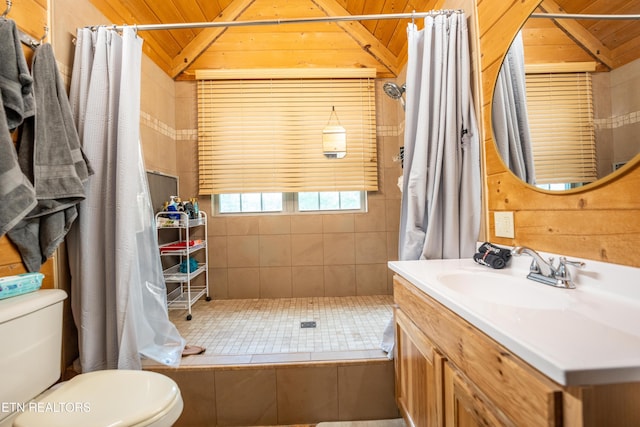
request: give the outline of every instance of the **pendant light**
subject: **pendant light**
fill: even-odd
[[[346,131],[344,127],[342,127],[335,111],[335,107],[332,105],[332,111],[330,115],[329,120],[322,133],[323,147],[324,155],[328,158],[337,159],[344,158],[346,155]],[[334,118],[337,125],[331,123]]]

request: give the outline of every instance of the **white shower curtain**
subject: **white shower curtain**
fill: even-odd
[[[461,12],[436,12],[425,19],[424,30],[418,31],[414,23],[408,26],[408,51],[403,183],[399,239],[399,260],[458,258],[472,257],[475,252],[480,223],[480,190],[479,138],[470,85],[470,56],[465,15]],[[383,332],[381,347],[392,359],[395,339],[395,330],[392,319]]]
[[[480,222],[480,193],[479,138],[472,97],[470,79],[471,74],[467,24],[464,12],[434,14],[425,19],[424,30],[418,31],[414,23],[408,26],[408,52],[403,190],[399,244],[399,259],[404,260],[472,257],[475,251]]]
[[[526,92],[524,51],[522,35],[518,32],[504,60],[497,80],[492,107],[492,126],[497,149],[504,163],[513,173],[527,183],[535,184],[535,174],[526,100]]]
[[[78,30],[70,95],[70,100],[85,153],[95,172],[88,182],[86,200],[79,205],[79,216],[67,239],[72,286],[71,295],[72,309],[79,335],[80,363],[83,372],[105,369],[140,369],[142,356],[172,366],[179,364],[185,342],[168,318],[166,302],[166,288],[157,246],[157,239],[139,140],[140,88],[142,41],[132,28],[124,28],[122,36],[102,26],[95,33],[86,28]]]

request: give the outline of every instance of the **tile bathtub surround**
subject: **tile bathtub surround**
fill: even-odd
[[[384,358],[384,353],[379,349],[383,330],[392,316],[393,297],[389,295],[365,296],[293,298],[198,301],[192,308],[193,319],[186,321],[186,312],[181,310],[170,310],[170,317],[188,344],[201,346],[207,349],[203,355],[185,357],[182,363],[187,365],[198,364],[266,363],[340,359],[345,358]],[[316,321],[316,328],[301,328],[301,322]]]
[[[379,420],[400,417],[394,398],[394,378],[393,361],[389,360],[380,361],[334,362],[317,365],[265,365],[186,367],[176,369],[156,367],[152,369],[175,380],[180,388],[184,403],[184,410],[175,427],[248,426],[261,426],[274,425],[285,426],[312,425],[324,421]]]
[[[192,308],[193,320],[186,321],[186,311],[170,310],[170,317],[188,344],[207,347],[205,354],[183,357],[179,368],[170,368],[160,365],[146,365],[146,369],[160,372],[174,379],[180,387],[185,407],[176,426],[230,426],[315,424],[323,421],[389,419],[399,417],[394,395],[395,386],[393,363],[379,347],[383,331],[392,315],[392,295],[367,296],[198,301]],[[316,328],[302,329],[300,323],[306,321],[316,321]]]

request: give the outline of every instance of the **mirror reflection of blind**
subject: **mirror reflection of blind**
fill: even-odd
[[[226,193],[377,190],[377,162],[375,108],[375,74],[365,69],[365,77],[335,78],[307,78],[302,70],[291,70],[290,76],[283,78],[228,78],[224,72],[221,79],[211,78],[211,72],[207,80],[198,80],[199,194],[221,194]],[[346,130],[346,157],[337,159],[329,159],[324,155],[322,136],[334,107],[339,122]]]
[[[589,73],[581,72],[577,73],[552,73],[526,74],[527,104],[534,162],[536,174],[536,184],[567,183],[588,183],[597,180],[595,137],[593,119],[593,107],[591,77]]]

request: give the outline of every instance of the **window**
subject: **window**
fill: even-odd
[[[362,202],[362,192],[354,191],[344,191],[340,192],[304,192],[298,193],[298,211],[317,211],[340,210],[356,210],[361,208]]]
[[[319,212],[342,211],[366,211],[366,191],[345,191],[343,192],[312,192],[290,193],[238,193],[218,195],[212,198],[213,207],[212,211],[218,214],[267,213]]]
[[[198,128],[199,194],[297,192],[377,191],[377,165],[375,107],[375,69],[351,69],[239,70],[203,70],[198,72]],[[323,131],[334,109],[340,125],[346,129],[346,156],[342,158],[326,158],[323,147]]]
[[[283,193],[236,193],[234,194],[222,194],[218,196],[218,209],[213,211],[221,213],[245,213],[268,212],[279,212],[283,210]]]
[[[591,81],[591,74],[584,72],[575,73],[538,73],[526,75],[526,95],[536,179],[536,184],[578,184],[588,183],[597,180],[595,135],[593,121],[593,107]]]

